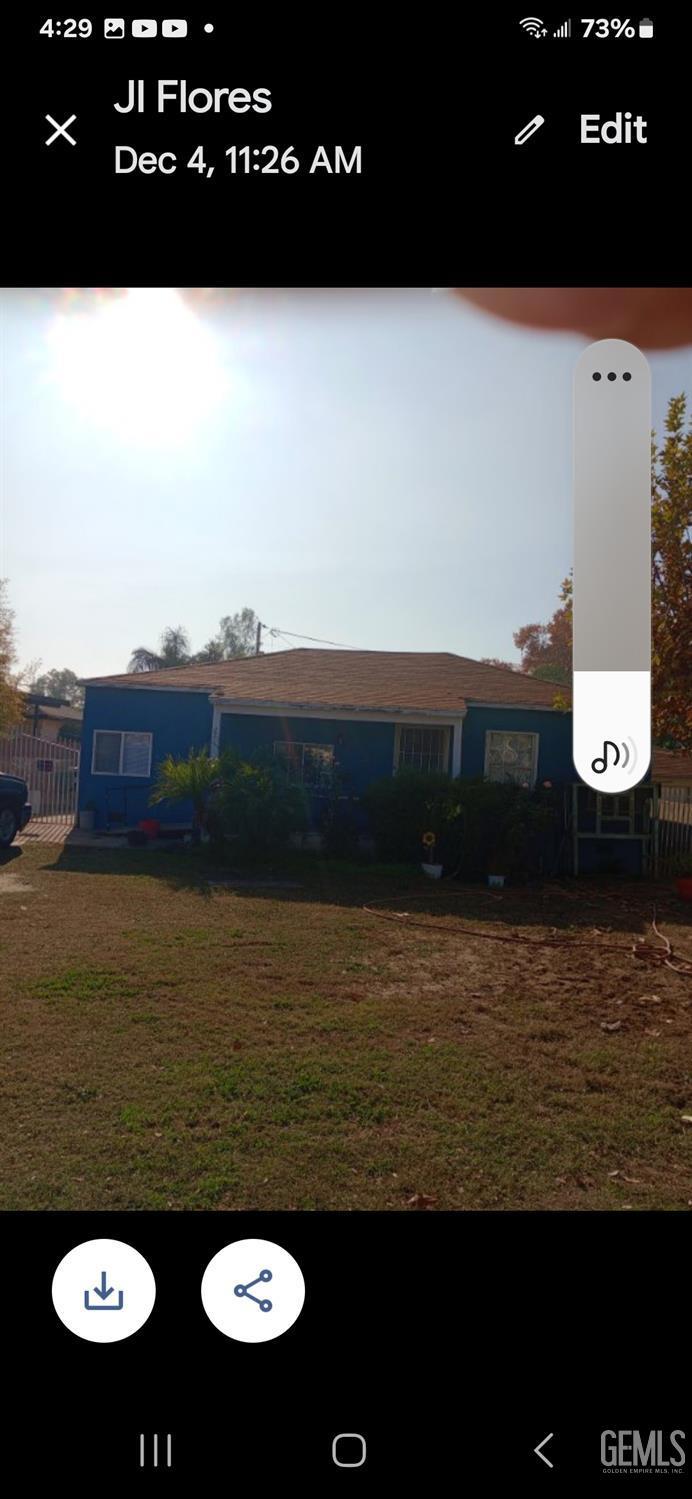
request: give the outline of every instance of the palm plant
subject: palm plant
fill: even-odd
[[[143,646],[137,647],[132,653],[128,667],[129,672],[145,672],[188,664],[191,660],[189,637],[183,627],[179,625],[175,627],[166,627],[161,636],[159,653]]]
[[[218,783],[219,773],[219,760],[210,756],[206,747],[198,751],[192,748],[186,758],[177,758],[170,754],[159,764],[156,780],[149,797],[151,803],[156,804],[166,801],[179,801],[188,800],[192,802],[195,827],[202,830],[206,827],[209,800]]]

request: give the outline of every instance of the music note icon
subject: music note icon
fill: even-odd
[[[623,771],[631,763],[631,774],[634,770],[637,756],[634,743],[631,739],[623,742],[621,746],[610,740],[603,740],[603,756],[596,756],[591,763],[591,768],[595,774],[602,775],[609,767],[609,760],[608,751],[613,750],[613,757],[610,763],[616,766],[620,763],[621,757]]]

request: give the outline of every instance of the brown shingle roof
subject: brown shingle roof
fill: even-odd
[[[451,653],[356,651],[300,648],[206,665],[197,665],[89,679],[88,686],[109,685],[121,687],[197,690],[244,702],[351,709],[410,710],[458,714],[470,701],[551,709],[557,692],[567,693],[565,688],[508,669],[491,666]]]
[[[658,748],[654,748],[652,753],[651,774],[652,781],[665,785],[692,785],[692,755]]]
[[[25,710],[25,716],[29,718],[35,717],[68,722],[69,721],[81,722],[83,717],[83,709],[67,705],[56,707],[48,705],[35,705],[28,703]]]

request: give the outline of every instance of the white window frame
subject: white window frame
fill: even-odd
[[[300,780],[293,780],[289,773],[289,784],[299,786],[310,792],[320,793],[330,790],[330,786],[325,786],[306,784],[304,780],[305,750],[329,751],[331,755],[331,775],[332,785],[336,767],[336,748],[335,744],[302,741],[284,740],[280,741],[274,740],[273,745],[273,756],[276,763],[281,763],[281,754],[277,755],[277,750],[281,750],[286,747],[292,751],[300,751]]]
[[[146,731],[132,730],[128,731],[120,730],[94,729],[92,735],[92,751],[91,774],[95,776],[122,776],[135,779],[149,779],[151,774],[151,767],[153,744],[153,733]],[[146,772],[136,775],[132,772],[122,770],[123,763],[125,739],[128,734],[135,734],[140,738],[146,737],[148,741],[148,763]],[[106,734],[120,736],[120,748],[118,770],[99,770],[95,769],[96,743],[96,736]]]
[[[616,793],[609,796],[597,792],[597,834],[601,835],[602,823],[627,822],[627,832],[623,833],[620,829],[619,836],[630,836],[634,834],[636,809],[634,792]],[[625,813],[609,810],[613,803],[617,803],[623,800],[627,801],[629,810]]]
[[[495,734],[503,734],[513,737],[519,734],[532,739],[533,743],[531,772],[530,773],[529,789],[533,789],[536,783],[538,767],[540,735],[538,732],[521,729],[516,730],[496,729],[485,730],[484,778],[489,781],[492,779],[489,772],[490,750],[490,735]],[[498,785],[502,782],[493,782]],[[504,784],[511,784],[509,781]]]
[[[418,730],[424,732],[436,731],[443,735],[441,756],[442,762],[441,771],[432,773],[449,773],[450,728],[447,724],[426,723],[397,723],[395,727],[393,773],[397,772],[402,766],[401,755],[401,738],[404,731]],[[406,766],[406,762],[402,763]]]

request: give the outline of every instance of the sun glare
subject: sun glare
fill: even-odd
[[[198,430],[230,392],[230,383],[216,338],[173,289],[133,289],[106,302],[96,298],[91,308],[58,313],[48,334],[49,374],[64,400],[70,403],[85,422],[106,427],[129,441],[156,445],[184,443]]]

